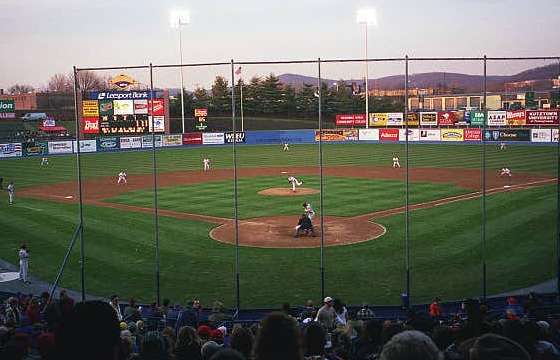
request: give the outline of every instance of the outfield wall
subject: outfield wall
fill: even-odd
[[[558,142],[559,129],[542,128],[504,129],[494,128],[490,129],[470,128],[408,128],[408,141],[420,143],[455,143],[474,144],[482,142],[482,136],[488,142],[508,142],[540,145],[553,144]],[[364,142],[371,143],[399,143],[407,140],[407,130],[403,128],[369,128],[367,129],[328,129],[322,130],[322,141],[328,143]],[[320,139],[319,130],[310,129],[308,130],[250,131],[236,133],[236,143],[250,145],[309,144],[317,143]],[[75,140],[64,140],[60,141],[41,141],[22,143],[6,143],[0,144],[0,158],[9,158],[31,156],[40,156],[76,153],[78,148]],[[124,151],[146,149],[152,148],[152,135],[138,135],[136,136],[111,136],[80,140],[81,153]],[[192,133],[153,136],[156,148],[224,145],[231,144],[234,138],[233,132],[194,132]]]

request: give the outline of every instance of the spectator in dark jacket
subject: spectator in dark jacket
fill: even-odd
[[[201,360],[201,343],[197,333],[195,329],[189,326],[185,326],[179,329],[175,351],[175,360]]]

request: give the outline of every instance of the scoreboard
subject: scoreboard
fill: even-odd
[[[109,91],[105,92],[88,92],[87,99],[82,101],[82,114],[81,129],[84,134],[112,135],[127,134],[139,134],[150,133],[153,126],[153,131],[159,133],[165,132],[166,108],[164,98],[156,97],[155,91],[151,99],[148,91]]]

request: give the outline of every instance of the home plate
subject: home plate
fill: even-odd
[[[72,196],[66,196],[63,198],[67,199],[71,199],[74,197]]]
[[[286,174],[289,172],[285,171],[281,171],[281,174]]]
[[[5,282],[7,282],[19,279],[19,273],[17,272],[7,272],[3,273],[0,273],[0,283]]]
[[[505,185],[504,188],[511,188],[511,186],[509,185]]]

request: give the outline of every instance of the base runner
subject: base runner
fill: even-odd
[[[292,192],[296,192],[296,186],[301,186],[303,183],[303,181],[301,181],[296,178],[292,176],[291,176],[287,179],[290,184],[291,182],[292,188]]]

